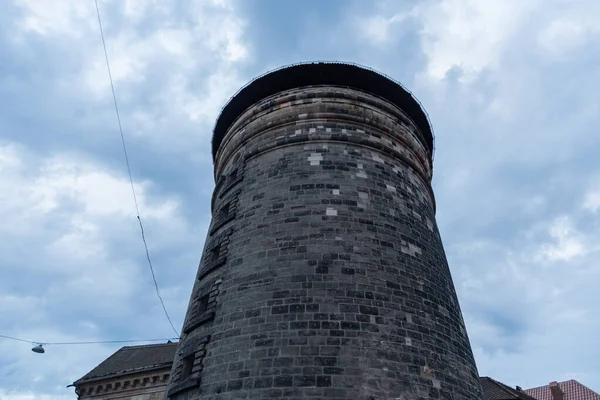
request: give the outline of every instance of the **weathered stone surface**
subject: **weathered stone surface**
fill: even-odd
[[[213,199],[213,217],[186,321],[188,332],[183,335],[170,385],[180,387],[181,366],[194,341],[208,337],[198,348],[202,357],[195,357],[193,379],[200,378],[199,384],[175,393],[173,399],[482,399],[478,376],[435,219],[435,205],[430,183],[432,171],[431,159],[418,130],[402,112],[381,98],[346,88],[323,86],[285,91],[252,106],[232,125],[216,154],[215,174],[218,180]],[[206,321],[199,319],[198,304],[213,313]]]

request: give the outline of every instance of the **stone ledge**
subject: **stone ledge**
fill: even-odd
[[[194,388],[199,386],[201,379],[197,378],[189,378],[183,382],[176,385],[170,388],[167,393],[167,397],[170,397],[181,392]]]
[[[231,212],[227,217],[223,218],[215,223],[214,227],[210,230],[210,235],[212,235],[225,225],[230,222],[236,218],[236,212]]]
[[[197,327],[214,319],[215,315],[215,311],[208,311],[197,317],[189,321],[186,325],[183,330],[183,332],[187,334],[188,333]]]

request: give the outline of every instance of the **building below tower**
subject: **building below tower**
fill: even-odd
[[[79,400],[164,400],[166,388],[177,345],[178,344],[170,343],[135,346],[127,346],[120,349],[70,386],[74,386]]]

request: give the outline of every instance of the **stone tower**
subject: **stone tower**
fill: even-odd
[[[435,203],[431,185],[433,136],[428,119],[418,102],[399,84],[371,70],[354,65],[335,63],[314,63],[286,67],[259,77],[240,90],[224,108],[214,128],[213,147],[215,187],[212,199],[212,218],[167,391],[170,399],[404,399],[482,399],[476,367],[435,219]]]

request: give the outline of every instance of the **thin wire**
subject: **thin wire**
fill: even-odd
[[[101,341],[90,341],[68,342],[48,342],[34,341],[13,337],[4,335],[0,335],[0,338],[3,338],[22,342],[33,343],[37,343],[45,345],[73,345],[96,344],[123,343],[149,342],[163,341],[172,340],[176,340],[180,339],[179,337],[173,338],[148,339],[130,340],[123,340]]]
[[[17,341],[25,342],[30,343],[34,343],[34,342],[27,340],[17,338],[3,335],[0,335],[0,337]]]
[[[180,335],[175,328],[169,315],[159,290],[149,252],[147,243],[145,237],[142,221],[140,215],[138,203],[136,195],[126,146],[121,122],[115,90],[109,62],[104,34],[97,0],[95,0],[95,3],[104,52],[108,72],[112,93],[114,105],[118,122],[124,156],[126,163],[134,201],[142,237],[149,266],[156,291],[157,296],[160,301],[166,317],[171,327],[179,339]]]

